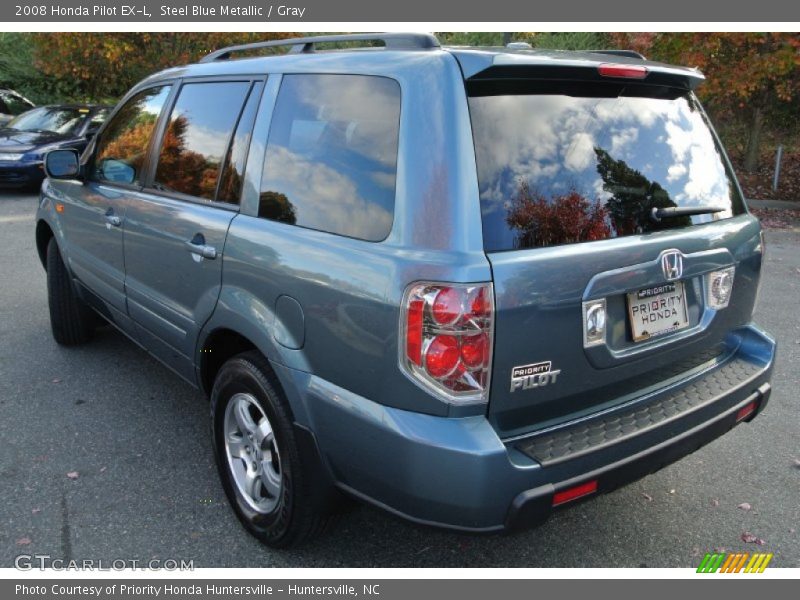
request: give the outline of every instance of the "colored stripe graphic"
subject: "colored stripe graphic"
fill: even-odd
[[[739,555],[737,554],[729,554],[723,564],[721,568],[721,573],[726,573],[731,572],[731,565],[738,559]]]
[[[749,553],[742,553],[734,572],[739,573],[743,567],[745,563],[745,562],[749,556]]]
[[[773,553],[756,553],[752,554],[746,553],[706,553],[697,569],[696,573],[739,573],[744,569],[743,573],[763,573],[773,557]]]

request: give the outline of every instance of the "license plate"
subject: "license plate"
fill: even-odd
[[[688,327],[689,324],[683,282],[675,282],[638,290],[627,294],[629,318],[634,342],[640,342]]]

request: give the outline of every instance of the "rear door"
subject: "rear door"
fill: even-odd
[[[229,224],[238,211],[241,177],[235,166],[242,163],[263,82],[244,78],[236,80],[187,80],[180,86],[167,118],[161,124],[161,133],[154,152],[152,173],[142,193],[128,199],[125,222],[125,279],[128,313],[138,326],[140,339],[155,355],[187,379],[194,380],[193,358],[198,332],[214,310],[221,284],[222,254]]]
[[[594,412],[642,395],[724,354],[730,331],[750,320],[760,264],[758,223],[747,214],[728,162],[694,95],[684,88],[614,80],[605,82],[594,76],[592,81],[505,81],[471,88],[470,106],[479,178],[485,250],[492,266],[496,298],[495,346],[489,416],[502,435],[513,436]],[[712,278],[734,266],[733,297],[726,308],[713,308],[708,298]],[[681,215],[679,209],[700,209],[712,211],[697,215]]]

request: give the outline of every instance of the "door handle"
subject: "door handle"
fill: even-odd
[[[105,216],[106,222],[109,226],[118,227],[122,224],[121,218],[115,215],[113,208],[109,207],[104,216]]]
[[[199,258],[214,259],[218,256],[215,247],[205,244],[203,239],[198,240],[196,236],[192,240],[185,242],[186,249],[193,255]]]

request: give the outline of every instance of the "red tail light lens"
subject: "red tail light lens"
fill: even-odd
[[[647,75],[648,71],[646,67],[641,65],[613,64],[608,63],[599,65],[598,70],[600,75],[606,77],[610,77],[634,79],[644,79]]]
[[[483,402],[487,400],[492,349],[493,299],[491,284],[448,284],[418,283],[409,287],[404,296],[401,327],[401,366],[413,379],[445,401],[456,404]]]

